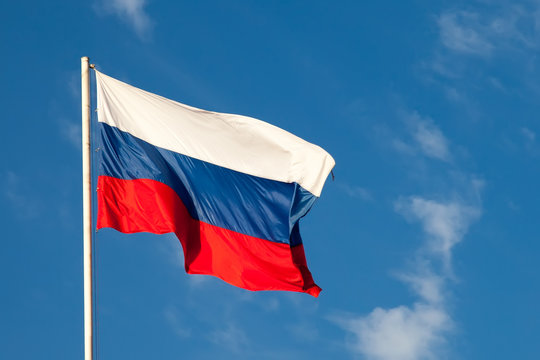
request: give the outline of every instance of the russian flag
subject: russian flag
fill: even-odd
[[[249,117],[207,111],[185,105],[139,89],[96,71],[98,119],[98,210],[97,229],[109,227],[124,233],[147,232],[158,234],[173,232],[182,243],[186,273],[213,275],[233,285],[250,290],[282,290],[304,292],[317,297],[321,289],[315,284],[307,266],[299,226],[299,219],[305,215],[319,196],[325,181],[335,162],[326,151],[270,124]]]

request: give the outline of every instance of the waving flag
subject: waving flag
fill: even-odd
[[[124,233],[147,232],[159,234],[174,232],[183,246],[186,273],[214,275],[233,285],[250,290],[283,290],[305,292],[317,297],[321,289],[315,284],[307,266],[299,230],[299,219],[305,215],[319,196],[327,176],[335,164],[333,158],[322,149],[270,124],[244,116],[207,111],[188,106],[136,88],[96,71],[99,134],[98,216],[97,228],[111,227]]]

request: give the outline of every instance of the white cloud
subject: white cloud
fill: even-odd
[[[488,81],[490,85],[494,88],[503,92],[507,92],[507,90],[500,80],[494,77],[488,77]]]
[[[314,343],[320,340],[320,335],[317,327],[313,323],[303,322],[295,323],[291,325],[286,327],[287,329],[294,338],[304,342]]]
[[[460,109],[464,110],[471,119],[483,117],[477,94],[486,86],[510,94],[520,90],[516,89],[516,84],[521,84],[520,88],[527,87],[526,95],[537,99],[539,90],[535,76],[538,69],[536,65],[537,54],[540,47],[540,2],[536,1],[513,2],[509,1],[489,1],[489,6],[482,6],[482,10],[472,11],[470,5],[460,8],[453,7],[449,10],[442,11],[434,20],[439,36],[430,60],[422,61],[422,65],[427,71],[423,74],[424,80],[439,87],[450,101],[459,103]],[[512,72],[494,71],[504,66],[495,64],[502,61],[506,64],[511,64]]]
[[[414,112],[404,114],[403,118],[408,128],[408,138],[394,139],[393,146],[397,151],[413,156],[423,156],[447,162],[454,171],[450,171],[447,183],[452,183],[468,201],[458,196],[446,196],[445,200],[419,196],[401,197],[395,203],[395,210],[410,221],[420,224],[424,240],[407,269],[398,273],[397,278],[409,288],[417,299],[411,303],[385,308],[377,307],[367,314],[335,317],[334,321],[349,333],[348,344],[352,352],[367,360],[425,360],[447,358],[449,349],[447,340],[454,328],[451,310],[451,283],[455,278],[452,272],[452,255],[455,246],[462,241],[472,223],[481,216],[480,197],[483,181],[462,174],[454,165],[451,143],[432,119]],[[507,17],[460,11],[446,11],[437,18],[441,45],[436,51],[432,69],[444,77],[461,81],[467,56],[488,59],[499,50],[531,45],[530,36],[525,36],[516,19],[526,15],[514,8]],[[444,84],[447,98],[452,101],[466,102],[467,95],[460,86]],[[502,88],[501,82],[495,82],[491,85]]]
[[[461,64],[458,62],[454,62],[450,63],[447,56],[443,56],[441,53],[436,53],[431,61],[423,63],[424,67],[425,66],[435,73],[444,77],[456,80],[456,79],[460,78],[461,68]]]
[[[440,255],[445,263],[449,264],[452,247],[456,244],[461,241],[470,224],[480,216],[480,210],[475,207],[456,202],[443,203],[418,197],[411,197],[406,199],[400,199],[396,204],[396,210],[404,215],[408,219],[418,220],[422,223],[423,229],[427,236],[427,245],[428,249]]]
[[[507,50],[534,49],[538,48],[538,41],[540,37],[540,6],[536,1],[528,4],[524,3],[518,5],[511,3],[504,3],[494,6],[488,11],[478,13],[466,11],[446,11],[438,17],[437,22],[442,45],[453,52],[470,55],[489,56],[496,50]]]
[[[538,147],[536,143],[536,133],[532,130],[526,127],[522,127],[519,129],[523,140],[522,142],[524,147],[529,154],[533,156],[537,156],[540,152]]]
[[[416,153],[415,149],[410,145],[403,141],[399,139],[393,139],[392,141],[392,145],[394,149],[403,154],[412,155]]]
[[[530,142],[534,142],[536,137],[536,133],[531,130],[525,127],[521,127],[521,132],[523,136],[526,140]]]
[[[405,274],[399,274],[398,278],[411,286],[412,290],[426,302],[432,304],[442,304],[444,299],[443,294],[444,278],[445,277],[433,274],[429,269],[424,268],[424,269],[417,273]]]
[[[451,321],[448,315],[443,309],[427,304],[416,303],[412,308],[401,306],[389,309],[376,308],[367,316],[354,319],[338,321],[352,334],[348,344],[354,351],[363,355],[368,360],[408,360],[437,359],[440,347],[445,343],[443,334],[451,328]]]
[[[444,46],[454,51],[463,53],[486,56],[492,52],[493,46],[478,29],[478,15],[473,13],[465,12],[449,12],[441,15],[437,22],[439,27],[441,40]]]
[[[350,333],[349,345],[352,351],[361,355],[368,360],[407,360],[440,359],[445,351],[446,335],[453,327],[453,322],[448,311],[445,293],[445,288],[451,275],[450,265],[453,246],[461,241],[471,223],[480,216],[480,210],[476,207],[456,201],[442,202],[415,196],[399,199],[396,203],[396,210],[411,220],[420,222],[426,237],[425,243],[420,252],[414,263],[414,271],[406,273],[398,274],[398,278],[408,285],[420,299],[411,306],[398,306],[390,309],[376,308],[366,316],[344,316],[336,318],[335,322]],[[443,261],[443,270],[435,273],[432,265],[437,260]],[[473,180],[471,184],[472,192],[477,193],[481,187],[481,182]]]
[[[280,307],[280,303],[278,299],[273,297],[271,297],[266,299],[266,298],[259,302],[263,310],[269,312],[274,312],[278,311]]]
[[[141,39],[147,39],[150,37],[153,23],[149,16],[145,11],[144,8],[146,4],[146,0],[111,0],[109,1],[102,1],[94,7],[98,13],[113,14],[119,17],[123,21],[130,25]]]
[[[208,286],[213,282],[214,284],[215,282],[212,276],[208,275],[196,274],[189,274],[186,279],[190,287],[194,288],[198,288]]]
[[[421,121],[417,123],[416,130],[414,134],[415,139],[426,156],[443,160],[448,160],[450,155],[448,149],[447,140],[439,129],[432,123],[425,121]]]
[[[338,185],[348,196],[362,200],[367,201],[372,200],[373,198],[371,192],[365,188],[358,186],[351,186],[347,184],[343,183],[338,183]]]
[[[3,184],[3,196],[7,199],[16,215],[21,218],[30,219],[36,218],[39,214],[39,205],[29,196],[26,193],[23,179],[13,171],[8,171],[3,174],[2,178],[4,179]]]
[[[209,334],[209,340],[217,345],[221,347],[225,347],[229,349],[234,352],[238,353],[245,349],[248,344],[248,339],[244,331],[233,324],[229,323],[226,328],[220,329],[214,331]]]
[[[77,149],[81,151],[82,145],[82,128],[80,123],[75,124],[66,120],[64,121],[60,121],[60,131],[63,137],[73,146]]]
[[[448,141],[442,132],[430,118],[420,116],[417,112],[413,112],[404,115],[404,118],[409,128],[410,136],[412,137],[413,143],[409,144],[399,139],[394,139],[393,145],[396,150],[402,153],[411,155],[419,152],[428,157],[444,161],[450,161],[451,157]]]
[[[191,336],[191,329],[183,324],[183,321],[181,320],[181,316],[177,308],[173,306],[169,306],[164,310],[163,314],[168,324],[172,327],[174,331],[178,336],[182,338],[186,338]]]
[[[80,76],[79,72],[71,72],[67,80],[67,84],[68,90],[71,96],[79,102],[81,98],[81,91]]]

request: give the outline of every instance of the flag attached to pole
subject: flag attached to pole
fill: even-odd
[[[185,105],[139,89],[96,71],[99,137],[98,211],[97,228],[111,227],[123,233],[148,232],[159,234],[174,232],[183,246],[186,273],[213,275],[233,285],[250,290],[281,290],[305,292],[317,297],[321,289],[315,284],[307,266],[299,230],[299,219],[307,213],[320,194],[325,181],[335,162],[326,151],[268,123],[244,116],[206,111]]]

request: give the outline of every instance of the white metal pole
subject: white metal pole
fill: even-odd
[[[81,57],[81,78],[82,112],[82,137],[83,191],[83,256],[84,278],[84,336],[85,360],[93,360],[93,305],[92,282],[92,202],[91,182],[91,157],[90,124],[91,111],[90,100],[90,66],[88,57]]]

